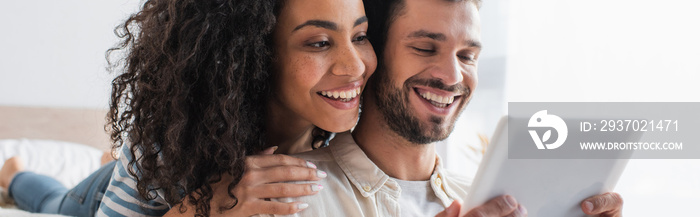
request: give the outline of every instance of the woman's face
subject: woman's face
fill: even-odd
[[[278,17],[278,23],[274,31],[274,46],[276,59],[274,65],[275,88],[273,92],[273,100],[277,100],[279,105],[289,110],[289,114],[296,115],[314,125],[331,132],[342,132],[350,129],[357,122],[360,94],[368,79],[376,67],[376,58],[371,45],[366,36],[368,26],[362,2],[358,0],[285,0],[284,5]]]

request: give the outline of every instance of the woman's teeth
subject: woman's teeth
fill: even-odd
[[[359,87],[357,88],[352,90],[342,91],[321,91],[321,95],[329,98],[338,100],[344,102],[345,102],[349,101],[361,94],[361,88]]]
[[[425,99],[429,100],[431,104],[435,105],[437,107],[443,108],[449,105],[454,102],[454,96],[439,96],[435,94],[428,92],[424,93],[420,95]]]

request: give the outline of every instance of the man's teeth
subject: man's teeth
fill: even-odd
[[[361,88],[359,87],[357,88],[352,90],[342,91],[321,91],[321,95],[325,96],[326,97],[335,99],[339,99],[342,101],[348,101],[358,96],[361,92]]]
[[[454,96],[441,96],[428,92],[426,92],[420,95],[427,100],[430,100],[433,105],[440,107],[445,107],[450,104],[454,102]]]

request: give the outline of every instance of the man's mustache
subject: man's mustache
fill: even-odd
[[[455,93],[461,95],[470,96],[470,89],[461,83],[449,86],[445,85],[440,79],[422,79],[410,78],[404,83],[407,88],[411,86],[418,85],[429,87]]]

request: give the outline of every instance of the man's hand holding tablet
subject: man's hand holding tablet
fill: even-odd
[[[516,199],[508,195],[506,195],[497,197],[482,205],[469,210],[463,217],[511,217],[528,216],[526,208],[518,203]],[[623,201],[620,195],[616,193],[605,193],[588,198],[581,203],[581,208],[584,213],[600,217],[621,217]],[[454,201],[446,210],[435,216],[438,217],[459,217],[460,210],[462,206],[458,201]]]

